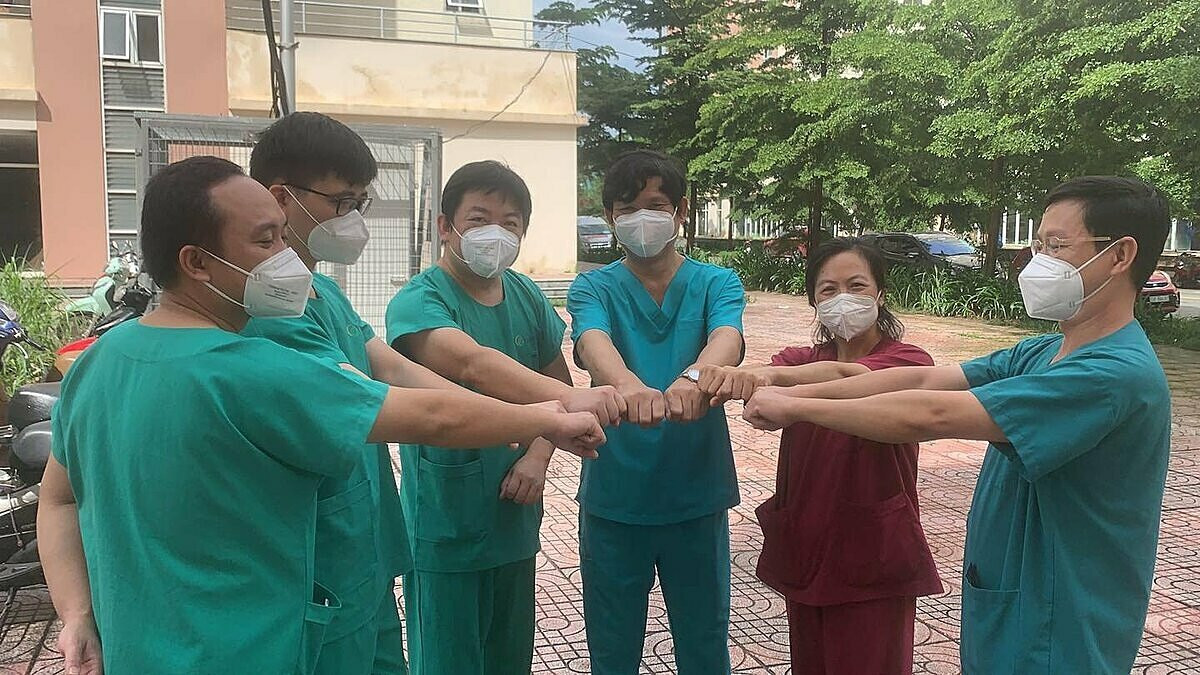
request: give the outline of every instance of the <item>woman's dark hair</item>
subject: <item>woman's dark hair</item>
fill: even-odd
[[[1076,201],[1081,205],[1084,225],[1094,237],[1110,237],[1112,242],[1128,236],[1134,238],[1139,246],[1130,271],[1131,278],[1137,288],[1141,287],[1155,270],[1171,227],[1168,202],[1163,194],[1153,186],[1135,178],[1112,176],[1084,176],[1071,179],[1057,186],[1049,192],[1044,203],[1047,208],[1059,202]],[[1110,245],[1109,241],[1095,243],[1096,251]]]
[[[602,189],[602,203],[605,210],[611,210],[616,199],[629,204],[635,200],[651,178],[658,177],[662,182],[662,191],[671,201],[673,206],[678,207],[686,192],[687,186],[685,170],[679,161],[665,154],[648,150],[636,150],[621,155],[610,167],[606,173]]]
[[[513,202],[522,214],[525,228],[529,226],[532,208],[531,194],[525,181],[514,171],[503,163],[493,160],[485,160],[466,164],[452,174],[442,191],[441,208],[442,214],[452,221],[467,192],[480,192],[486,195],[497,193],[502,197]]]
[[[887,262],[875,244],[866,239],[855,237],[844,237],[834,239],[818,246],[808,257],[806,266],[805,283],[808,300],[811,306],[815,307],[817,303],[816,294],[817,281],[821,271],[829,260],[842,253],[853,252],[859,255],[866,261],[872,277],[881,293],[885,293],[887,278]],[[904,325],[886,306],[881,299],[878,313],[877,326],[883,336],[895,340],[901,339],[904,333]],[[825,326],[818,321],[814,333],[814,344],[824,344],[834,342],[834,336]]]
[[[146,184],[142,206],[140,240],[145,269],[156,283],[163,288],[172,288],[179,280],[178,256],[181,249],[187,245],[202,246],[218,254],[219,234],[223,216],[212,202],[211,192],[214,187],[234,177],[246,175],[239,166],[225,159],[209,156],[196,156],[170,164],[152,176]]]
[[[346,125],[324,114],[313,112],[295,112],[277,120],[258,135],[250,160],[250,176],[265,186],[282,183],[306,188],[332,175],[352,185],[367,185],[375,179],[377,174],[377,162],[363,139]]]

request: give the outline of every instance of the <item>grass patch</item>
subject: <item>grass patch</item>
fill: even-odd
[[[9,346],[0,364],[0,382],[10,395],[17,387],[40,380],[53,362],[56,350],[81,334],[82,328],[61,309],[65,300],[62,293],[48,284],[44,276],[23,273],[23,265],[17,261],[8,261],[0,270],[0,299],[18,312],[20,321],[30,338],[47,349],[41,351],[28,344]]]

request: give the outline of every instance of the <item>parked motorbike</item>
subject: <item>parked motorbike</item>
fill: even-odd
[[[137,278],[141,268],[136,253],[130,245],[119,250],[114,243],[113,254],[105,268],[103,275],[94,282],[88,295],[68,302],[62,307],[66,312],[99,318],[108,314],[118,305],[120,291],[130,279]]]
[[[40,564],[30,567],[30,556],[36,557],[36,517],[39,485],[49,452],[49,424],[36,428],[35,422],[49,419],[49,410],[57,396],[47,397],[48,391],[37,394],[23,387],[6,400],[4,425],[0,425],[0,449],[6,468],[0,469],[0,561],[0,590],[13,588],[10,583],[30,584],[41,582]],[[12,346],[24,352],[24,344],[41,349],[39,345],[26,334],[17,312],[9,305],[0,301],[0,360]],[[33,385],[57,389],[57,384]]]

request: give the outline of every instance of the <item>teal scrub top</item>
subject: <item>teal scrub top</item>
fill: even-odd
[[[505,447],[462,451],[415,445],[401,446],[402,474],[401,493],[407,513],[416,569],[433,572],[463,572],[489,569],[535,556],[540,548],[541,503],[522,505],[500,498],[500,484],[521,454]],[[490,307],[479,304],[440,267],[434,266],[414,277],[390,302],[385,315],[389,343],[398,348],[398,338],[438,328],[457,328],[481,345],[501,352],[529,369],[541,371],[561,355],[565,324],[533,281],[525,276],[507,269],[501,277],[504,295],[500,304]]]
[[[335,592],[343,604],[326,634],[333,641],[364,625],[377,614],[380,597],[393,586],[395,577],[411,570],[411,559],[404,516],[387,444],[365,444],[357,469],[346,479],[325,479],[319,488],[316,558],[316,580]],[[309,299],[303,317],[292,319],[251,319],[241,334],[265,338],[304,353],[353,366],[368,377],[372,375],[366,344],[376,337],[372,328],[360,318],[335,280],[316,272],[313,277],[314,298]],[[323,393],[314,391],[314,405],[323,401]]]
[[[968,517],[965,554],[961,653],[965,672],[993,674],[1128,673],[1134,661],[1145,622],[1153,574],[1170,439],[1170,396],[1164,372],[1140,325],[1136,321],[1051,363],[1064,340],[1061,334],[1039,336],[962,365],[972,391],[1010,442],[989,445]]]
[[[103,646],[106,673],[311,673],[327,626],[340,602],[313,582],[318,486],[326,478],[345,479],[360,462],[362,448],[386,397],[387,387],[267,340],[247,338],[218,329],[170,329],[128,322],[107,333],[73,365],[62,385],[62,397],[53,414],[53,453],[65,468],[77,502],[80,531],[89,574],[94,614]],[[325,398],[315,404],[311,393],[320,391]]]
[[[577,498],[583,510],[592,515],[627,524],[659,525],[682,522],[728,509],[740,502],[726,416],[723,407],[715,407],[696,423],[680,424],[668,421],[648,430],[632,424],[606,429],[607,443],[599,449],[599,459],[583,463],[581,482]],[[621,260],[578,276],[569,289],[568,304],[575,343],[588,330],[599,330],[609,335],[628,368],[647,386],[664,392],[699,357],[713,331],[726,325],[741,332],[745,295],[742,284],[733,271],[686,258],[667,288],[661,308]]]

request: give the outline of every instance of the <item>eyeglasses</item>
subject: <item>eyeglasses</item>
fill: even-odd
[[[1044,241],[1039,239],[1032,239],[1030,247],[1033,254],[1045,253],[1056,257],[1063,249],[1068,248],[1074,244],[1080,242],[1103,242],[1112,241],[1112,237],[1083,237],[1071,239],[1067,239],[1051,236]]]
[[[337,216],[344,216],[352,210],[357,210],[360,214],[365,215],[369,209],[373,201],[370,196],[361,198],[353,197],[336,197],[314,189],[294,184],[288,184],[292,187],[323,197],[335,206]]]

